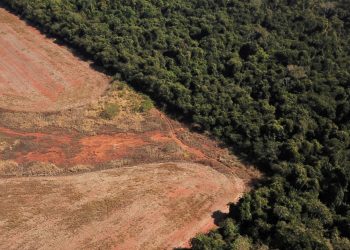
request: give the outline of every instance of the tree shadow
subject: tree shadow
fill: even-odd
[[[213,218],[213,222],[216,226],[220,227],[221,225],[225,220],[228,216],[230,214],[226,213],[225,213],[219,210],[217,210],[213,212],[211,216]],[[183,247],[175,247],[177,248],[173,248],[173,250],[190,250],[191,248],[190,246],[189,248]]]
[[[214,220],[214,224],[217,226],[220,226],[225,219],[227,218],[228,214],[229,213],[225,213],[219,210],[215,210],[211,216]]]

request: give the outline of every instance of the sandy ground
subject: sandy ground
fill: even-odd
[[[199,232],[206,232],[215,226],[214,212],[219,215],[227,210],[227,203],[235,201],[245,192],[249,190],[253,182],[261,178],[260,173],[250,166],[244,164],[216,141],[202,134],[195,133],[186,126],[171,119],[155,108],[141,112],[145,98],[122,83],[113,83],[105,90],[109,79],[104,75],[93,70],[88,63],[72,55],[67,49],[56,44],[0,7],[0,249],[170,249],[174,247],[188,246],[188,241]],[[101,114],[110,103],[118,106],[118,113],[111,119],[102,119]]]
[[[101,95],[107,86],[109,81],[106,76],[91,69],[89,62],[84,62],[75,57],[65,47],[57,45],[51,40],[47,38],[34,28],[27,25],[17,17],[8,13],[0,7],[0,108],[19,111],[55,111],[83,105]]]
[[[233,181],[209,167],[197,164],[174,163],[135,166],[71,176],[51,177],[12,178],[0,180],[0,249],[162,249],[169,249],[188,245],[187,241],[197,233],[213,226],[213,211],[227,211],[226,203],[235,201],[243,193],[241,179]]]

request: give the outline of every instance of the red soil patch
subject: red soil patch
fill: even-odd
[[[142,137],[134,134],[115,134],[113,135],[100,135],[89,137],[82,138],[79,142],[80,142],[82,148],[81,152],[74,157],[72,163],[100,163],[115,159],[121,158],[127,156],[128,154],[133,148],[140,147],[146,144]]]
[[[80,60],[71,53],[64,47],[58,45],[41,34],[34,28],[27,25],[17,17],[0,8],[0,108],[9,110],[42,112],[62,110],[82,105],[87,103],[95,99],[103,93],[108,84],[108,77],[91,69],[89,63]]]
[[[53,131],[49,134],[43,133],[21,132],[15,131],[4,127],[0,127],[0,135],[7,136],[20,140],[23,146],[19,145],[18,148],[11,151],[6,155],[0,155],[0,160],[14,160],[19,163],[40,162],[53,163],[62,167],[67,167],[82,164],[99,164],[114,160],[126,158],[132,155],[133,150],[137,149],[149,144],[156,144],[161,145],[162,143],[172,141],[171,137],[159,131],[154,131],[142,133],[123,133],[101,134],[90,136],[85,136],[78,133],[64,134],[57,131]]]

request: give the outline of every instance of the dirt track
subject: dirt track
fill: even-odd
[[[206,232],[214,226],[213,212],[217,210],[225,211],[227,203],[234,201],[251,187],[251,182],[260,177],[259,172],[243,164],[226,149],[220,147],[218,143],[206,136],[191,132],[186,126],[173,120],[154,108],[146,112],[139,111],[144,99],[136,92],[120,83],[113,85],[105,91],[109,78],[91,69],[88,63],[76,58],[66,49],[54,43],[16,17],[0,8],[0,110],[0,155],[0,248],[20,249],[159,249],[186,246],[189,239],[199,232]],[[118,105],[119,113],[111,120],[102,119],[100,114],[110,103]],[[59,112],[41,113],[55,110]]]
[[[0,108],[18,111],[54,111],[61,110],[82,105],[87,103],[101,95],[108,85],[108,78],[104,75],[92,70],[88,62],[84,62],[75,57],[66,48],[59,46],[49,39],[47,39],[35,29],[27,25],[23,22],[19,21],[18,17],[10,14],[0,7]]]

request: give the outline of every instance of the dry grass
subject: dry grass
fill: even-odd
[[[68,171],[72,173],[86,172],[91,170],[94,169],[94,166],[88,165],[80,164],[69,168]]]
[[[148,112],[144,113],[136,110],[142,103],[145,98],[124,85],[120,84],[123,88],[122,89],[113,87],[102,97],[86,106],[78,108],[50,114],[18,112],[0,112],[0,122],[13,128],[17,128],[26,130],[31,129],[40,129],[42,130],[56,128],[67,130],[78,131],[82,133],[93,133],[106,127],[111,127],[113,130],[122,132],[125,131],[134,131],[139,132],[144,131],[144,127],[149,130],[149,128],[160,127],[159,122],[151,121],[149,125],[145,124],[146,117],[149,116]],[[117,104],[119,109],[117,114],[111,119],[102,119],[101,114],[109,104]],[[118,83],[114,83],[115,87]]]
[[[27,177],[0,179],[0,234],[3,238],[0,242],[0,248],[25,249],[46,249],[50,248],[63,249],[127,249],[169,249],[186,245],[186,242],[198,232],[214,225],[211,215],[214,211],[225,209],[227,202],[232,201],[239,196],[244,188],[239,180],[233,182],[222,174],[208,167],[195,164],[175,163],[144,165],[94,172],[71,176],[49,177]]]
[[[11,138],[8,138],[0,137],[0,153],[4,152],[8,150],[12,150],[21,143],[20,140]]]
[[[58,167],[54,164],[52,163],[34,162],[30,164],[25,168],[25,172],[24,175],[31,176],[50,176],[59,174],[63,172],[63,169],[62,169]]]
[[[64,170],[51,163],[38,162],[34,162],[27,164],[23,165],[11,160],[0,160],[0,176],[51,176],[61,174]]]
[[[23,167],[20,167],[18,163],[14,161],[10,160],[0,160],[0,175],[3,176],[18,176],[22,175],[23,171]]]

